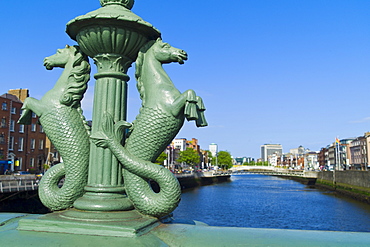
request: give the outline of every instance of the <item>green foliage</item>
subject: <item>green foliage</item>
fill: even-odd
[[[256,166],[257,165],[255,161],[250,161],[252,162],[245,162],[241,165],[246,166]]]
[[[36,168],[31,168],[28,170],[30,174],[36,174],[37,171]]]
[[[233,166],[231,154],[229,152],[225,151],[219,151],[217,155],[218,162],[218,166],[225,170],[227,170],[231,168]]]
[[[213,157],[212,153],[208,150],[204,150],[207,152],[208,158],[213,158]]]
[[[186,150],[182,151],[180,151],[179,157],[177,160],[177,162],[181,163],[183,162],[189,165],[194,166],[200,163],[200,157],[198,153],[194,149],[188,148]]]
[[[210,165],[215,165],[216,164],[216,160],[213,156],[211,152],[209,150],[205,150],[207,153],[208,158],[208,162],[212,164]]]
[[[49,169],[50,169],[50,165],[45,163],[43,166],[43,168],[45,171]]]
[[[164,165],[164,162],[167,158],[167,154],[164,152],[163,152],[157,157],[159,158],[157,158],[155,163],[160,165]]]
[[[256,162],[252,161],[250,162],[246,162],[241,165],[248,166],[266,166],[270,165],[268,163],[268,161],[260,162]]]

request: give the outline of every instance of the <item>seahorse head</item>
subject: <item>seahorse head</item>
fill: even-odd
[[[44,65],[49,71],[55,67],[66,68],[66,65],[70,63],[72,65],[72,69],[70,69],[69,74],[67,81],[67,85],[64,91],[59,100],[63,104],[69,106],[79,106],[85,92],[87,88],[87,83],[90,78],[90,65],[87,56],[81,52],[79,46],[72,46],[66,45],[66,47],[62,49],[58,49],[57,53],[44,59]]]

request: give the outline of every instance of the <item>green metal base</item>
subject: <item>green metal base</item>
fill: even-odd
[[[337,246],[346,247],[350,246],[363,247],[369,247],[370,237],[370,232],[350,232],[316,231],[277,229],[265,229],[205,226],[196,222],[180,223],[162,224],[152,229],[158,222],[141,227],[133,223],[137,227],[128,226],[130,217],[125,218],[116,229],[111,225],[105,228],[106,222],[94,222],[86,220],[73,220],[51,214],[47,215],[32,215],[12,213],[0,213],[0,241],[8,246],[36,246],[40,247],[61,246],[87,246],[92,247],[99,246],[120,247],[124,246],[147,247],[172,246],[190,246],[194,247],[203,246],[221,247],[228,246],[250,246],[263,247],[267,246],[276,247],[288,247]],[[69,210],[61,213],[68,217],[77,217],[73,211]],[[108,232],[108,228],[112,229],[113,234],[102,235],[100,231]],[[134,211],[130,213],[132,219],[139,215],[142,222],[142,217]],[[74,228],[66,233],[60,228],[67,228],[71,226]],[[90,229],[87,234],[81,228],[87,225]],[[77,212],[78,217],[85,216],[85,212]],[[108,222],[116,217],[108,215]],[[54,228],[55,232],[51,232],[46,228]],[[151,229],[147,234],[140,234]],[[57,222],[63,218],[64,223]],[[41,227],[45,222],[48,226]],[[126,234],[116,234],[121,231]],[[49,215],[54,215],[52,220]],[[136,233],[131,232],[136,228]],[[81,232],[71,232],[77,230]]]
[[[128,199],[126,195],[121,194],[117,193],[111,193],[107,192],[103,193],[95,192],[86,192],[83,196],[77,199],[73,204],[74,208],[85,211],[103,211],[107,212],[118,211],[125,211],[134,209],[132,202]],[[85,187],[85,191],[86,189],[88,187]]]
[[[20,219],[17,230],[26,231],[48,232],[87,235],[109,236],[124,237],[136,237],[146,233],[160,224],[158,219],[142,215],[135,210],[130,211],[106,212],[82,211],[74,209],[70,209],[65,211],[56,212],[40,216],[34,219]]]

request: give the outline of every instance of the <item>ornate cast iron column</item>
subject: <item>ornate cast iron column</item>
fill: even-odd
[[[98,131],[103,114],[107,112],[112,115],[115,121],[126,120],[127,102],[127,82],[129,78],[126,73],[128,69],[135,60],[139,50],[148,41],[160,37],[160,32],[151,25],[130,11],[135,0],[100,0],[102,8],[71,20],[67,25],[66,31],[71,38],[77,41],[82,51],[93,59],[99,71],[94,76],[96,80],[94,92],[92,135]],[[124,194],[121,166],[110,150],[91,145],[88,178],[88,183],[85,188],[86,194],[74,202],[74,207],[81,210],[98,211],[110,211],[129,210],[134,207]]]

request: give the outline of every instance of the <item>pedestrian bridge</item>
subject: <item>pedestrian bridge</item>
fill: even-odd
[[[271,166],[235,166],[230,169],[234,175],[241,174],[259,174],[275,176],[297,177],[308,178],[317,178],[319,172],[315,171],[295,170],[291,170],[282,168],[278,168]]]

